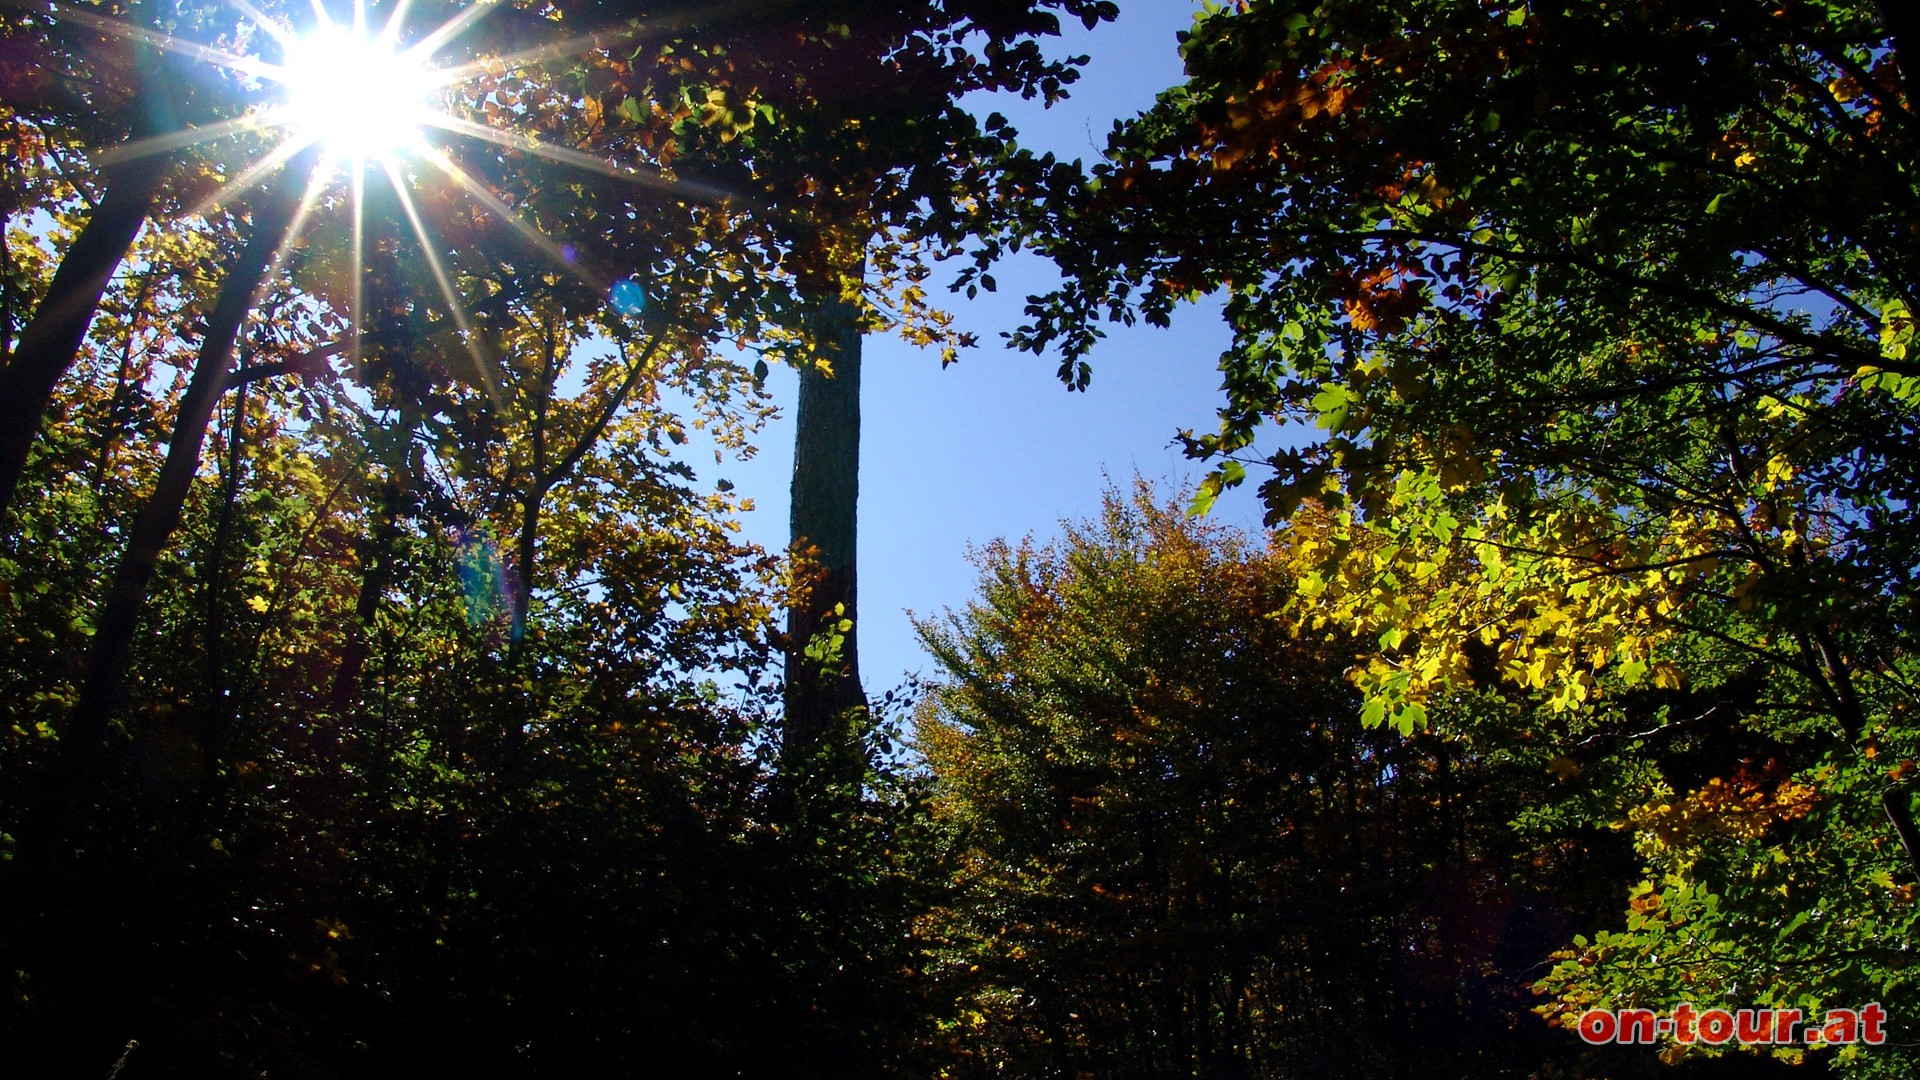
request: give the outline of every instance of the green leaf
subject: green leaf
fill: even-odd
[[[1781,928],[1776,936],[1776,940],[1783,941],[1810,920],[1811,914],[1809,910],[1801,910]]]
[[[1361,721],[1363,726],[1371,728],[1380,726],[1386,718],[1387,710],[1385,702],[1378,698],[1369,698],[1364,704],[1361,715]]]
[[[1311,406],[1317,414],[1316,425],[1324,429],[1337,430],[1345,424],[1348,406],[1352,399],[1351,391],[1344,384],[1324,384],[1311,401]]]

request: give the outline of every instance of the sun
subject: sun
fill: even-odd
[[[362,27],[322,23],[287,41],[279,79],[283,84],[286,125],[296,138],[319,143],[330,158],[386,160],[417,147],[436,110],[434,100],[440,84],[433,69],[411,50],[401,49],[394,35],[384,32],[370,34]]]
[[[327,197],[344,178],[351,224],[349,322],[355,328],[350,356],[358,362],[366,238],[365,194],[369,179],[386,183],[418,242],[418,249],[472,358],[479,383],[492,389],[491,362],[475,333],[427,216],[412,193],[437,173],[550,258],[552,266],[607,294],[611,284],[578,260],[572,251],[537,229],[449,153],[449,140],[485,143],[648,187],[716,195],[722,193],[628,163],[612,162],[567,145],[551,144],[512,126],[512,109],[500,126],[461,114],[457,89],[488,73],[515,71],[631,41],[644,30],[637,25],[541,43],[520,50],[459,58],[455,43],[506,0],[469,0],[441,22],[404,31],[409,0],[392,0],[382,21],[370,18],[369,0],[351,0],[351,15],[336,20],[327,0],[311,0],[313,19],[303,28],[264,12],[251,0],[225,0],[258,31],[241,36],[240,51],[181,39],[65,3],[57,4],[59,18],[225,69],[264,91],[245,114],[207,125],[139,138],[101,153],[102,165],[240,136],[274,133],[272,146],[228,176],[186,213],[189,217],[210,213],[295,161],[309,170],[307,187],[272,259],[271,276],[293,249],[309,216],[338,203]],[[611,297],[619,310],[637,306],[636,288],[629,281]],[[303,152],[317,147],[320,161],[310,163]]]

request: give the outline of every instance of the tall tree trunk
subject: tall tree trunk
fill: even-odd
[[[106,287],[147,218],[172,162],[168,154],[127,158],[105,169],[106,192],[90,218],[63,256],[48,291],[25,328],[7,365],[0,373],[0,516],[4,515],[16,492],[28,457],[58,383],[74,363]]]
[[[346,714],[358,699],[361,676],[372,651],[372,636],[381,601],[390,584],[402,514],[410,479],[405,472],[406,443],[400,453],[401,463],[392,467],[379,488],[379,516],[363,541],[360,555],[361,581],[354,616],[347,629],[347,638],[328,699],[336,714],[331,727],[319,737],[329,759],[337,747],[338,731],[346,722]],[[408,445],[411,440],[412,422],[403,420]]]
[[[123,692],[132,644],[157,558],[178,523],[197,469],[208,426],[218,398],[225,389],[237,338],[262,281],[295,215],[316,158],[307,150],[290,161],[269,191],[263,194],[252,215],[252,233],[227,278],[213,309],[189,385],[181,400],[169,446],[153,493],[139,510],[98,618],[77,702],[61,733],[62,752],[54,776],[55,838],[62,838],[72,812],[85,790]]]
[[[508,597],[512,622],[508,656],[517,657],[523,650],[535,580],[538,543],[544,499],[550,489],[544,480],[537,480],[521,501],[521,520],[515,544],[515,554],[509,573],[518,577],[517,588],[510,585]]]
[[[226,434],[226,457],[221,470],[221,496],[213,535],[202,572],[204,599],[202,642],[206,672],[207,705],[202,727],[202,747],[211,755],[224,757],[231,732],[232,710],[228,700],[225,644],[230,628],[225,614],[226,552],[233,530],[243,462],[248,384],[242,383],[236,390]],[[246,352],[242,346],[241,362],[244,369]]]
[[[785,665],[786,682],[782,766],[790,775],[810,771],[810,765],[826,764],[832,774],[844,776],[859,768],[857,749],[849,744],[848,711],[867,705],[858,672],[856,591],[857,511],[860,426],[859,386],[862,343],[858,305],[839,294],[821,298],[813,312],[809,329],[814,349],[832,370],[823,373],[811,363],[801,365],[790,523],[793,551],[813,550],[816,576],[789,611]],[[848,272],[848,284],[856,286],[864,274],[864,260]]]

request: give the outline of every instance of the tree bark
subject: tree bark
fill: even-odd
[[[856,586],[857,514],[860,423],[859,391],[862,342],[858,305],[838,294],[821,298],[813,310],[809,329],[815,356],[830,365],[830,374],[809,363],[801,366],[790,524],[793,552],[813,550],[814,578],[789,611],[785,663],[786,687],[781,769],[793,775],[827,759],[832,773],[856,770],[860,760],[846,723],[849,711],[867,705],[858,674]],[[848,272],[849,283],[857,283],[864,274],[864,260]],[[841,638],[837,650],[828,646],[834,636]]]
[[[1908,89],[1910,106],[1913,92],[1913,84],[1920,66],[1920,15],[1911,7],[1911,0],[1879,0],[1878,9],[1889,34],[1896,64]]]
[[[247,384],[242,383],[237,389],[226,433],[226,457],[221,470],[221,493],[213,535],[202,572],[204,599],[202,642],[207,680],[207,704],[202,730],[202,745],[210,754],[223,755],[229,741],[232,713],[228,699],[224,642],[230,630],[225,608],[226,552],[233,531],[244,457],[244,434],[247,406]],[[246,360],[243,346],[242,365]]]
[[[257,291],[296,212],[315,161],[310,150],[295,157],[254,208],[251,235],[225,281],[212,313],[189,385],[182,398],[167,452],[154,491],[140,508],[98,617],[78,700],[61,733],[62,752],[54,777],[59,818],[55,833],[64,832],[68,818],[88,784],[112,717],[122,698],[132,644],[157,559],[179,521],[197,469],[208,426],[219,396],[225,389],[237,339]]]
[[[534,590],[539,532],[544,500],[550,489],[543,480],[537,480],[521,501],[521,520],[515,544],[515,553],[511,572],[518,576],[518,587],[509,591],[512,621],[509,654],[517,657],[522,648]]]
[[[167,155],[128,158],[105,169],[106,192],[90,219],[63,256],[46,295],[22,332],[20,340],[4,370],[0,370],[0,516],[9,507],[58,382],[73,365],[105,289],[149,215],[172,161]]]
[[[379,488],[379,516],[362,542],[360,554],[361,585],[328,700],[336,715],[332,725],[319,738],[329,760],[337,749],[339,730],[359,696],[360,681],[367,660],[372,656],[372,636],[381,602],[391,580],[407,485],[410,481],[405,472],[405,457],[411,441],[412,423],[404,423],[408,442],[402,445],[399,464],[393,466]]]

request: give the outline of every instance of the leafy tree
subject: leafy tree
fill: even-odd
[[[563,3],[554,12],[578,36],[556,44],[552,21],[507,9],[465,47],[485,59],[496,49],[508,57],[471,66],[476,80],[456,93],[450,128],[477,140],[436,157],[442,168],[500,216],[516,217],[553,238],[530,245],[549,258],[561,252],[601,286],[627,274],[655,300],[674,258],[699,251],[721,286],[705,292],[733,317],[727,329],[745,343],[760,336],[754,321],[777,323],[806,344],[794,520],[797,550],[816,552],[788,634],[796,760],[811,757],[834,717],[859,702],[853,577],[859,335],[882,311],[862,297],[869,245],[906,333],[922,341],[961,341],[923,301],[924,246],[951,243],[992,215],[992,165],[1007,143],[1000,128],[983,133],[957,100],[976,89],[1060,96],[1078,61],[1047,61],[1033,38],[1058,31],[1057,9],[1092,24],[1116,11],[1106,0],[1055,0],[1013,6],[994,0],[940,5],[848,5],[743,14],[726,7],[668,4],[643,16]],[[462,255],[498,249],[461,243],[457,227],[420,243],[446,263],[456,311],[482,299],[463,286],[497,278]],[[633,182],[669,192],[674,211],[661,217],[618,212],[635,204]],[[602,173],[590,186],[576,176],[559,185],[526,164],[540,157]],[[63,9],[50,26],[112,27],[116,24],[84,11]],[[808,649],[838,656],[830,664],[808,659]],[[122,154],[114,160],[153,162],[155,154]],[[16,441],[29,440],[37,423],[19,425]],[[509,286],[482,295],[506,304]],[[489,131],[505,120],[516,132]]]
[[[88,148],[151,141],[153,150],[72,163],[83,174],[54,199],[40,180],[11,187],[7,218],[28,207],[22,197],[84,211],[84,219],[29,313],[19,293],[8,293],[0,342],[0,514],[12,503],[29,453],[60,379],[72,368],[107,283],[156,208],[166,207],[170,177],[185,191],[194,185],[177,181],[172,140],[183,128],[215,124],[245,107],[222,81],[185,78],[186,68],[152,46],[176,33],[210,40],[230,31],[240,12],[216,6],[162,2],[127,4],[115,20],[78,4],[57,14],[25,8],[7,13],[0,25],[10,50],[2,99],[9,121],[9,150],[20,181]],[[134,28],[132,33],[108,33],[115,25]]]
[[[62,762],[54,777],[48,807],[56,817],[30,839],[57,847],[64,845],[65,819],[84,794],[98,749],[108,734],[112,714],[120,703],[136,626],[159,554],[176,526],[197,470],[205,436],[219,397],[228,389],[236,343],[259,289],[299,207],[313,163],[309,157],[296,157],[264,196],[245,243],[221,285],[167,441],[167,453],[150,494],[129,527],[127,545],[118,562],[99,612],[75,704],[65,723]]]
[[[669,433],[698,420],[738,430],[755,422],[755,406],[722,391],[751,384],[750,372],[703,370],[688,356],[645,370],[646,410],[627,403],[598,439],[575,433],[577,484],[557,485],[568,513],[543,517],[545,579],[525,648],[509,662],[511,615],[497,542],[524,524],[515,503],[490,499],[483,463],[498,445],[455,425],[383,421],[358,394],[322,376],[297,380],[265,358],[296,320],[274,295],[250,331],[240,387],[227,392],[210,472],[194,477],[175,539],[159,552],[145,632],[132,641],[127,723],[102,745],[96,783],[74,811],[75,855],[52,882],[28,882],[9,858],[0,887],[57,901],[10,980],[7,1029],[23,1067],[94,1072],[93,1058],[137,1035],[148,1068],[188,1075],[250,1075],[249,1069],[361,1072],[356,1041],[388,1060],[519,1055],[531,1072],[584,1060],[604,1069],[645,1042],[617,1003],[650,1002],[674,1038],[653,1038],[653,1052],[697,1070],[730,1053],[751,1058],[760,1044],[728,1026],[729,986],[752,981],[719,957],[752,936],[768,889],[751,885],[766,857],[748,841],[762,774],[748,746],[759,713],[722,704],[702,678],[763,668],[770,565],[732,540],[727,496],[703,494],[662,463]],[[8,714],[6,832],[31,814],[55,756],[58,708],[70,698],[93,600],[88,562],[111,553],[161,464],[154,444],[124,432],[165,432],[197,350],[168,333],[164,291],[139,278],[108,298],[102,347],[83,356],[83,383],[66,395],[6,551]],[[550,396],[548,409],[567,418],[604,409],[604,384],[630,369],[601,364],[589,346],[554,357],[517,348],[502,358],[509,372],[593,368],[578,400]],[[409,368],[370,354],[375,408],[406,400]],[[698,866],[717,892],[679,900],[653,883],[675,866]],[[475,414],[487,395],[469,388],[441,403],[444,416]],[[558,315],[540,301],[515,339],[532,342]],[[697,404],[691,417],[659,407],[669,386]],[[367,679],[340,679],[356,639]],[[483,974],[506,953],[519,958],[502,980]],[[518,1051],[502,1039],[546,1032]],[[552,1002],[543,1015],[508,1001]]]
[[[1376,638],[1380,650],[1356,671],[1369,719],[1417,730],[1458,688],[1502,683],[1536,693],[1559,739],[1639,745],[1662,773],[1642,776],[1645,805],[1591,808],[1636,831],[1684,803],[1716,857],[1648,863],[1649,889],[1667,889],[1695,940],[1716,940],[1771,978],[1722,984],[1741,1000],[1907,999],[1899,957],[1911,917],[1903,899],[1920,851],[1903,761],[1911,738],[1912,472],[1913,115],[1886,11],[1865,3],[1378,4],[1275,1],[1207,14],[1183,43],[1190,80],[1114,137],[1111,156],[1084,185],[1060,184],[1035,223],[1071,281],[1037,305],[1023,345],[1064,347],[1072,377],[1103,316],[1160,320],[1183,298],[1221,290],[1237,340],[1223,361],[1227,399],[1219,432],[1188,438],[1191,453],[1220,462],[1200,501],[1245,477],[1257,429],[1268,420],[1305,420],[1324,434],[1308,446],[1264,455],[1274,474],[1261,489],[1276,523],[1310,500],[1333,507],[1339,530],[1301,545],[1299,621]],[[1693,904],[1804,841],[1821,867],[1782,898],[1793,913],[1857,912],[1806,954],[1762,925],[1807,926],[1754,894]],[[1644,935],[1548,982],[1570,1002],[1665,949]],[[1671,1003],[1696,969],[1681,963],[1633,994]],[[1719,749],[1703,775],[1666,759],[1674,739]],[[1897,1054],[1878,1052],[1858,1063],[1899,1072]]]
[[[297,240],[288,225],[306,217],[323,193],[320,177],[308,185],[319,153],[309,146],[284,166],[274,190],[259,197],[246,244],[232,256],[234,270],[208,315],[201,360],[168,444],[169,457],[152,498],[138,517],[100,613],[79,695],[69,718],[64,754],[67,760],[48,800],[52,818],[31,832],[29,847],[55,858],[62,845],[64,809],[81,797],[92,759],[118,705],[127,667],[127,651],[143,608],[153,564],[177,522],[216,398],[226,390],[233,346],[269,271],[278,271],[288,247]],[[521,289],[496,284],[526,267],[495,264],[482,271],[449,259],[435,249],[452,239],[454,252],[486,250],[483,244],[459,244],[460,234],[429,236],[408,196],[397,192],[385,218],[390,228],[400,213],[414,222],[423,261],[448,304],[439,333],[472,352],[478,369],[461,373],[484,386],[490,379],[485,354],[472,335],[494,327],[468,324],[464,313],[472,293],[455,294],[453,283],[484,291],[500,307]],[[358,335],[357,282],[350,289],[338,286],[360,256],[349,244],[308,245],[318,249],[304,267],[312,274],[303,283],[319,301],[332,303],[334,318],[308,324],[338,327],[345,321],[347,335]],[[600,244],[588,248],[588,263],[607,262],[609,250],[630,254],[635,247],[657,257],[660,237],[651,229],[686,228],[684,217],[661,216],[648,227],[601,230]],[[496,229],[519,223],[500,198],[445,153],[432,158],[453,179],[462,179],[481,202],[505,217]],[[60,17],[91,29],[121,29],[120,37],[139,42],[155,37],[136,23],[130,28],[80,11],[62,12]],[[473,88],[474,102],[498,112],[497,98],[522,87],[517,78],[509,89],[489,76]],[[117,148],[114,160],[147,160],[174,140],[161,139]],[[497,186],[529,182],[527,175],[493,168],[487,173]],[[24,416],[12,433],[25,440],[38,428],[36,419]],[[341,687],[351,684],[358,662],[350,658],[342,670]],[[358,342],[349,350],[336,343],[314,354],[361,352]],[[397,287],[419,289],[422,273],[394,282]],[[578,310],[581,289],[564,294],[564,302]],[[25,408],[46,397],[38,390],[21,398]],[[560,252],[551,241],[532,245],[544,252]],[[86,230],[74,242],[76,252],[88,246]],[[235,169],[243,178],[259,171],[242,164]],[[29,372],[28,366],[8,366],[10,375]],[[48,391],[58,367],[46,369]],[[542,183],[547,175],[536,171],[531,182]],[[68,312],[73,306],[63,301],[54,306]],[[357,228],[350,244],[362,243]],[[726,319],[724,306],[715,318]],[[88,267],[100,261],[89,255]]]
[[[686,19],[603,25],[569,55],[545,18],[495,18],[498,31],[464,45],[477,73],[447,103],[454,126],[508,122],[522,136],[456,142],[395,168],[404,186],[349,208],[341,187],[315,188],[297,244],[283,225],[308,177],[296,163],[250,209],[146,230],[145,257],[104,280],[103,308],[34,440],[5,553],[9,707],[1,887],[38,916],[7,927],[8,1032],[26,1068],[91,1074],[136,1035],[145,1069],[182,1075],[355,1074],[377,1061],[427,1071],[519,1061],[528,1073],[630,1075],[640,1060],[694,1074],[876,1074],[894,1060],[918,1016],[900,987],[911,882],[898,866],[919,815],[909,785],[863,765],[887,736],[848,723],[845,781],[808,836],[769,827],[766,649],[775,564],[730,539],[730,496],[705,493],[674,449],[696,423],[740,447],[763,412],[756,374],[715,354],[723,339],[769,349],[807,291],[792,255],[804,206],[757,199],[743,132],[762,112],[696,107],[736,74],[725,42],[766,29],[701,5]],[[901,321],[933,335],[910,255],[882,247],[874,261]],[[43,292],[63,229],[45,237],[12,228],[7,282]],[[248,136],[184,152],[195,192],[247,165],[264,145]],[[940,51],[958,72],[1064,73],[1028,42],[993,46],[991,62]],[[117,563],[124,586],[102,605],[82,572],[55,587],[30,568]],[[1006,43],[1036,27],[1000,18],[989,33],[951,12],[953,42],[978,32]],[[836,71],[835,58],[809,52],[797,74],[768,57],[756,81]],[[645,294],[645,312],[606,309],[613,281]],[[860,46],[933,61],[931,40]],[[870,149],[849,121],[837,150]],[[801,19],[823,41],[847,36]],[[539,58],[493,58],[529,45]]]
[[[920,718],[918,737],[932,774],[934,815],[950,841],[955,895],[921,922],[936,982],[954,1003],[944,1025],[959,1075],[1276,1076],[1318,1071],[1375,1075],[1533,1076],[1545,1061],[1572,1062],[1578,1048],[1530,1017],[1525,973],[1557,939],[1605,911],[1630,852],[1608,835],[1555,854],[1535,854],[1506,824],[1552,785],[1536,760],[1459,737],[1407,739],[1359,724],[1355,694],[1340,676],[1353,647],[1338,634],[1301,639],[1269,614],[1294,588],[1285,539],[1269,550],[1155,504],[1144,485],[1129,498],[1109,491],[1103,513],[1047,546],[994,544],[979,553],[981,595],[962,612],[919,629],[945,673]],[[1452,712],[1464,732],[1508,715],[1494,699],[1461,699]]]

